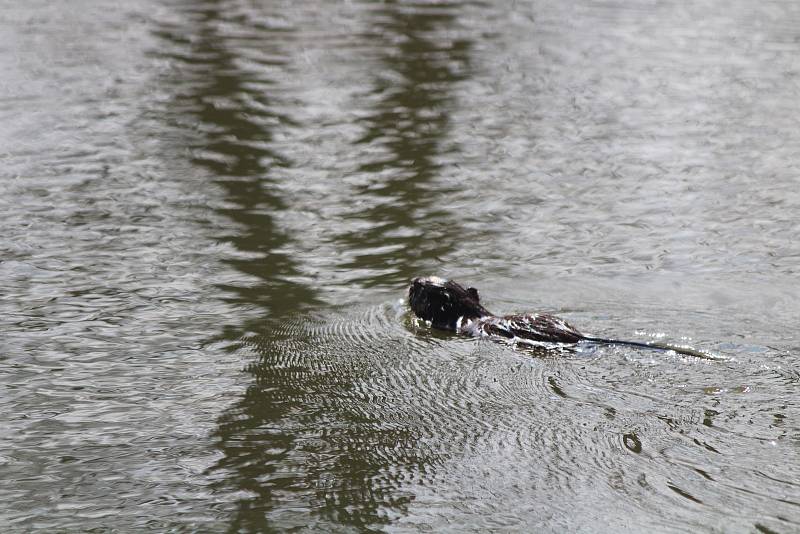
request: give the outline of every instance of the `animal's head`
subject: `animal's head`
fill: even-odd
[[[458,318],[471,319],[492,314],[480,305],[478,291],[474,288],[465,288],[455,282],[433,276],[414,278],[409,288],[409,304],[413,312],[420,318],[431,322],[434,327],[455,330]]]

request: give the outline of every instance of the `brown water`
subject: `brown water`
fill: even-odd
[[[793,2],[351,2],[141,1],[121,3],[35,1],[5,3],[0,13],[0,206],[4,228],[0,238],[0,523],[3,531],[294,531],[800,532],[800,294],[800,4]],[[413,322],[401,302],[409,278],[424,273],[450,277],[479,287],[489,309],[505,313],[548,309],[593,335],[688,344],[722,357],[718,362],[612,346],[538,358],[500,345],[431,332]]]

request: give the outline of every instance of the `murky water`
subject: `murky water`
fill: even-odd
[[[6,3],[0,12],[0,208],[2,212],[0,328],[0,523],[3,531],[376,531],[797,532],[800,528],[800,294],[800,5],[793,2],[304,2],[188,1],[107,3],[38,1]],[[498,345],[428,331],[413,322],[400,301],[412,275],[437,274],[478,286],[488,307],[500,313],[551,310],[590,334],[685,343],[724,357],[716,362],[614,346],[539,358]]]

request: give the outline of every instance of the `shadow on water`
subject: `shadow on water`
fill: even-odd
[[[374,111],[363,119],[367,133],[357,142],[383,146],[384,156],[362,164],[359,171],[370,179],[356,191],[360,197],[372,199],[363,210],[350,216],[371,222],[367,230],[342,236],[341,241],[348,249],[361,248],[372,252],[359,255],[343,265],[346,269],[362,270],[370,274],[362,283],[367,286],[399,286],[431,266],[432,261],[452,251],[459,234],[458,224],[444,208],[452,189],[435,181],[443,167],[439,160],[448,150],[444,145],[449,126],[449,114],[454,105],[453,84],[465,79],[469,69],[470,41],[463,39],[444,39],[442,34],[457,23],[458,5],[445,3],[408,5],[397,2],[387,2],[382,9],[374,11],[373,36],[382,51],[381,70],[374,81],[371,97],[378,98]]]
[[[234,14],[226,2],[209,1],[182,5],[179,24],[163,24],[157,32],[169,51],[160,54],[178,68],[169,82],[174,96],[167,108],[167,122],[196,124],[200,135],[189,143],[194,165],[204,171],[222,191],[226,207],[215,210],[237,224],[237,231],[218,237],[243,254],[224,261],[256,282],[248,286],[222,285],[229,302],[264,311],[255,319],[226,327],[219,337],[229,343],[231,354],[241,349],[255,350],[259,357],[245,369],[253,378],[239,400],[220,417],[216,434],[221,458],[208,474],[218,480],[216,491],[236,497],[236,506],[229,527],[231,531],[277,530],[316,523],[309,512],[323,520],[370,530],[403,512],[410,498],[399,490],[407,471],[423,472],[426,462],[411,429],[386,423],[353,397],[354,383],[371,372],[366,362],[342,361],[349,347],[318,347],[310,332],[281,327],[290,317],[324,311],[312,287],[289,281],[300,277],[300,269],[291,255],[280,253],[293,238],[276,225],[275,214],[292,208],[277,192],[273,170],[293,164],[269,146],[277,129],[291,124],[271,98],[281,82],[265,75],[286,67],[286,47],[291,45],[292,28],[271,29]],[[344,268],[397,267],[389,274],[375,274],[364,285],[398,284],[417,272],[421,261],[448,252],[447,241],[430,237],[444,213],[434,207],[440,192],[431,183],[437,172],[436,154],[447,127],[448,85],[460,80],[449,64],[466,61],[467,44],[459,41],[443,49],[429,35],[452,24],[456,15],[452,6],[405,8],[391,4],[377,13],[381,23],[366,45],[386,50],[389,37],[404,37],[382,61],[401,81],[378,80],[375,91],[379,96],[375,113],[367,118],[368,131],[360,143],[385,142],[390,158],[364,165],[360,172],[389,177],[368,192],[384,200],[354,216],[375,223],[365,232],[342,236],[341,245],[350,248],[391,248],[384,252],[360,257]],[[251,67],[257,52],[269,51],[263,69]],[[248,39],[238,40],[224,31],[232,25]],[[251,48],[245,62],[240,56],[243,40]]]

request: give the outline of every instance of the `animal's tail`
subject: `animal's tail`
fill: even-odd
[[[679,354],[712,360],[719,359],[712,355],[689,347],[681,347],[667,344],[657,343],[650,343],[600,338],[584,336],[582,340],[594,343],[605,344],[623,345],[650,349],[654,350],[673,351]]]

